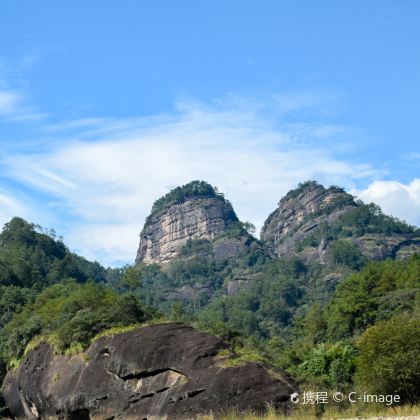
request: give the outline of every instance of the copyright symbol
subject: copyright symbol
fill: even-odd
[[[340,392],[335,392],[333,395],[333,399],[335,402],[339,402],[343,401],[344,398],[344,394]]]

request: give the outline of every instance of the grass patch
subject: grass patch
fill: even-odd
[[[248,363],[265,363],[266,361],[262,355],[256,351],[247,347],[236,347],[233,353],[227,349],[220,350],[217,356],[221,359],[218,364],[218,366],[223,368],[240,366],[244,365]]]
[[[59,339],[55,335],[51,334],[52,335],[42,335],[34,337],[27,345],[24,351],[23,357],[24,356],[26,356],[29,352],[37,347],[42,343],[45,343],[51,346],[56,354],[61,354],[61,348]]]
[[[101,332],[91,339],[88,345],[79,342],[73,343],[65,349],[57,336],[53,334],[47,335],[40,335],[33,338],[27,345],[21,358],[13,358],[8,363],[8,369],[15,370],[19,367],[23,359],[29,352],[37,347],[42,343],[45,343],[51,346],[55,354],[70,357],[81,354],[86,362],[90,361],[88,356],[84,352],[89,346],[103,337],[110,337],[137,329],[138,328],[143,328],[152,325],[173,322],[159,317],[158,319],[149,320],[148,322],[119,327],[112,327]]]
[[[153,319],[143,323],[132,324],[127,326],[115,327],[110,328],[103,331],[99,333],[93,337],[90,344],[94,343],[103,337],[110,337],[131,331],[136,329],[154,325],[167,323],[174,322],[164,318],[156,318],[158,319]]]
[[[13,358],[8,361],[7,368],[13,371],[17,369],[20,365],[24,357],[32,350],[39,346],[41,343],[45,343],[49,345],[53,348],[55,354],[60,354],[60,347],[59,342],[56,336],[52,335],[42,335],[34,337],[32,340],[31,339],[25,348],[23,355],[20,358],[16,357]]]
[[[71,357],[81,353],[85,350],[85,348],[82,343],[72,343],[69,347],[64,350],[64,355],[68,357]]]
[[[403,418],[412,419],[417,418],[420,414],[420,405],[409,405],[386,407],[380,405],[364,404],[357,404],[345,409],[341,409],[337,406],[327,404],[324,412],[320,412],[318,406],[299,406],[292,412],[288,414],[280,414],[272,407],[268,405],[267,411],[264,415],[259,415],[251,412],[245,413],[239,413],[234,410],[229,411],[221,415],[205,415],[198,417],[201,420],[283,420],[292,419],[296,420],[343,419],[365,419],[373,417],[386,418]]]

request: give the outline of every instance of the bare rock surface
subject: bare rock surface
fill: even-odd
[[[252,363],[230,367],[219,353],[228,346],[223,340],[181,324],[170,323],[144,327],[118,335],[101,338],[90,346],[85,353],[70,357],[55,355],[53,349],[47,344],[42,344],[28,353],[18,369],[7,374],[2,391],[8,407],[15,418],[97,419],[141,419],[162,418],[169,419],[194,418],[198,415],[209,413],[217,414],[229,409],[264,411],[268,403],[286,412],[289,408],[289,395],[297,389],[288,377],[281,372],[274,373],[262,364]]]
[[[153,263],[165,263],[169,262],[178,256],[182,248],[189,239],[206,239],[211,240],[226,230],[231,222],[238,220],[230,204],[220,197],[203,198],[199,197],[193,197],[180,203],[171,204],[159,211],[150,215],[140,235],[140,243],[137,255],[136,262]],[[234,255],[237,249],[230,249],[226,251]]]

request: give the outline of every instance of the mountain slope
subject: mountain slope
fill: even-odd
[[[181,301],[185,305],[197,309],[219,294],[235,294],[248,286],[268,256],[259,242],[245,229],[246,225],[239,221],[231,205],[216,188],[203,181],[194,181],[181,187],[176,188],[163,197],[156,201],[140,235],[140,243],[136,260],[139,279],[142,285],[141,291],[148,304],[167,309],[176,301]]]
[[[378,206],[371,204],[367,205],[359,201],[339,187],[326,188],[313,181],[308,181],[289,193],[280,200],[278,208],[268,217],[261,231],[261,240],[267,247],[273,257],[286,257],[297,256],[305,261],[331,265],[343,262],[353,268],[360,268],[363,263],[368,260],[382,260],[388,258],[404,258],[420,250],[420,232],[413,227],[392,217],[384,215]]]
[[[89,278],[99,281],[105,281],[106,271],[98,262],[91,262],[69,251],[62,241],[56,239],[53,232],[45,232],[38,226],[16,217],[5,225],[0,235],[0,286],[34,287],[38,289],[55,283],[65,278],[73,278],[79,282],[84,282]]]
[[[45,339],[60,353],[74,354],[88,348],[94,335],[110,327],[119,332],[133,329],[133,324],[161,316],[146,304],[159,308],[167,319],[191,323],[199,328],[228,338],[232,349],[242,356],[229,360],[234,364],[245,359],[275,365],[306,381],[320,381],[325,389],[354,389],[355,382],[372,392],[380,392],[374,378],[380,375],[387,389],[400,389],[403,401],[414,402],[420,398],[416,368],[420,343],[406,337],[414,337],[419,328],[420,277],[419,230],[384,214],[376,206],[358,201],[338,187],[325,188],[314,182],[304,183],[283,198],[264,226],[260,242],[247,231],[248,226],[238,220],[231,206],[216,189],[199,180],[171,191],[155,203],[143,229],[137,263],[112,272],[73,254],[50,233],[19,219],[13,219],[0,234],[0,378],[7,366],[17,366],[28,342],[31,349]],[[63,412],[78,417],[102,410],[108,403],[115,412],[127,396],[112,373],[120,375],[131,339],[122,343],[111,338],[103,340],[109,347],[103,352],[93,344],[88,352],[71,358],[52,354],[51,346],[42,345],[29,353],[19,371],[19,385],[11,372],[7,399],[15,413],[49,410],[43,401],[35,401],[45,388],[62,397],[53,402],[59,411],[66,400],[66,385],[71,384],[75,366],[79,380],[99,381],[89,366],[97,367],[105,375],[103,400],[93,389],[87,401],[75,394]],[[166,394],[184,398],[178,406],[199,411],[207,408],[206,391],[191,395],[187,392],[205,388],[212,393],[220,392],[213,385],[190,388],[171,382],[172,375],[165,365],[148,377],[150,360],[137,379],[137,370],[123,375],[124,387],[142,386],[139,397],[148,414],[154,414]],[[171,348],[164,342],[177,334],[171,331],[158,346],[150,344],[153,356],[166,354],[171,358],[188,353],[188,344],[181,333],[182,345]],[[221,375],[223,384],[242,380],[244,370],[230,370],[227,378]],[[223,361],[226,354],[207,352],[199,361]],[[26,367],[44,364],[43,355],[49,358],[46,369],[34,375]],[[231,394],[219,397],[228,405],[238,400]],[[399,353],[404,355],[404,378],[400,374]],[[371,363],[374,375],[366,375],[366,363]],[[271,390],[272,381],[263,372],[264,382]],[[167,412],[178,415],[169,405],[162,405]],[[194,352],[201,351],[201,342],[194,347]],[[383,337],[391,351],[382,347]],[[111,359],[118,362],[114,367],[108,364]],[[390,368],[382,372],[385,361]],[[254,368],[247,364],[245,373]],[[100,284],[104,281],[115,290]],[[26,391],[19,395],[21,384]],[[125,340],[132,334],[121,334]]]
[[[31,305],[45,288],[70,279],[79,284],[86,283],[89,279],[98,283],[105,283],[108,271],[96,262],[91,262],[69,251],[62,241],[56,239],[53,231],[45,231],[38,226],[27,222],[20,218],[15,217],[5,225],[0,235],[0,383],[6,370],[7,352],[10,347],[6,340],[16,343],[12,351],[12,357],[19,357],[19,350],[38,330],[39,320],[34,318],[29,323],[15,322],[20,329],[12,329],[5,333],[4,327]],[[0,394],[0,417],[1,415],[1,402],[2,398]]]

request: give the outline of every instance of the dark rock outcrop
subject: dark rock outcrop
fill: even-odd
[[[264,411],[267,403],[286,412],[289,408],[289,395],[297,389],[282,372],[275,373],[262,365],[254,363],[229,367],[226,359],[220,356],[222,349],[226,353],[227,344],[219,338],[180,324],[172,323],[145,327],[117,335],[99,338],[85,353],[70,357],[55,355],[49,344],[42,344],[27,354],[19,368],[13,372],[9,372],[4,382],[2,391],[9,409],[15,418],[105,419],[180,418],[194,418],[198,415],[211,412],[216,415],[228,409]]]
[[[11,415],[11,414],[8,408],[5,404],[5,402],[3,397],[0,393],[0,419],[5,419],[12,418]]]

